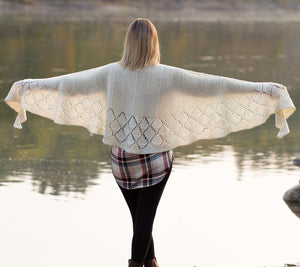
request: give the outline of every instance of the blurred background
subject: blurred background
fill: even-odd
[[[50,77],[100,66],[120,59],[125,35],[129,23],[136,17],[146,17],[152,20],[157,28],[161,44],[162,63],[201,72],[253,81],[269,81],[281,83],[287,86],[296,107],[300,105],[299,71],[300,63],[300,0],[227,0],[222,1],[146,0],[142,1],[18,0],[5,1],[0,0],[0,194],[2,218],[0,222],[1,252],[0,262],[5,266],[106,266],[125,266],[129,254],[131,229],[129,214],[110,172],[110,148],[101,142],[101,136],[91,136],[84,128],[56,125],[52,121],[30,114],[21,131],[12,127],[16,114],[3,102],[13,82],[21,79]],[[299,252],[300,233],[299,220],[283,202],[282,197],[285,191],[299,182],[300,172],[291,162],[300,154],[300,137],[299,114],[297,110],[288,121],[291,133],[283,139],[278,139],[273,116],[263,125],[251,130],[239,132],[218,140],[202,140],[188,146],[176,148],[174,170],[160,208],[155,229],[158,242],[158,252],[163,266],[244,266],[268,266],[300,261]],[[119,230],[121,224],[128,230]],[[179,190],[186,194],[178,197]],[[117,250],[119,257],[113,256]]]

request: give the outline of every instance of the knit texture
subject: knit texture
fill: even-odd
[[[140,154],[153,153],[165,151],[203,139],[208,139],[224,137],[229,133],[252,128],[265,122],[271,114],[276,114],[276,127],[280,128],[278,138],[286,135],[289,131],[286,119],[294,112],[295,108],[284,85],[273,83],[263,83],[251,82],[196,72],[161,64],[132,71],[124,68],[116,62],[104,66],[80,72],[44,79],[28,79],[20,81],[14,83],[5,100],[8,105],[19,113],[14,126],[20,129],[22,124],[26,119],[26,111],[51,119],[56,123],[61,124],[82,126],[88,129],[89,133],[103,135],[103,143],[120,147],[128,152]]]

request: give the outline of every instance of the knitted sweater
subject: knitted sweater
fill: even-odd
[[[166,151],[202,139],[210,139],[223,137],[230,133],[255,127],[265,122],[271,114],[276,113],[276,126],[280,129],[278,137],[282,137],[289,132],[286,119],[294,112],[295,108],[284,85],[272,83],[258,83],[195,72],[170,66],[159,64],[132,71],[115,62],[104,66],[88,70],[45,79],[28,79],[20,81],[14,83],[5,100],[8,105],[18,113],[14,126],[21,129],[21,123],[26,120],[26,111],[48,118],[59,124],[83,126],[91,133],[103,135],[103,142],[109,145],[118,146],[131,153],[144,154]]]

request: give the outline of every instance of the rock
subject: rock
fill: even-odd
[[[296,216],[300,218],[300,184],[299,184],[286,191],[283,197],[283,199],[288,206]]]
[[[293,164],[297,166],[300,166],[300,158],[298,158],[300,157],[296,158],[293,160]]]

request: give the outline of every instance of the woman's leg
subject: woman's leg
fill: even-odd
[[[155,256],[154,251],[154,247],[152,235],[153,222],[155,217],[156,211],[165,186],[171,171],[171,170],[162,181],[158,184],[149,187],[138,189],[129,190],[121,188],[121,190],[129,207],[132,216],[133,224],[133,233],[134,231],[132,242],[132,260],[136,262],[143,262],[147,260],[153,259]]]
[[[145,262],[153,259],[154,257],[155,259],[155,255],[154,244],[152,235],[151,234],[151,238],[147,253],[145,258]]]
[[[120,187],[121,190],[128,206],[131,214],[133,225],[133,232],[134,230],[134,224],[135,220],[136,208],[138,200],[139,193],[141,189],[129,190]],[[155,256],[154,247],[153,238],[151,235],[151,239],[145,261],[153,259]]]

